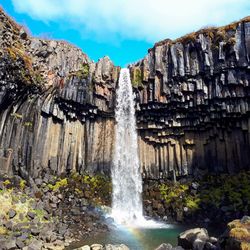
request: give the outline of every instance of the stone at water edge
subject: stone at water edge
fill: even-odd
[[[167,243],[164,243],[162,244],[155,249],[156,250],[172,250],[172,248],[173,248],[171,244]]]
[[[203,250],[206,244],[206,241],[203,240],[198,238],[199,239],[195,239],[193,243],[193,249],[196,250]]]
[[[118,245],[114,245],[108,244],[109,245],[105,245],[104,250],[130,250],[126,245],[122,244]]]
[[[101,244],[93,244],[90,246],[86,245],[79,248],[73,250],[130,250],[126,245],[122,244],[112,245],[113,244],[108,244],[103,247]]]
[[[204,228],[196,228],[188,230],[187,230],[182,233],[178,236],[178,245],[184,248],[185,249],[193,249],[194,245],[193,247],[194,241],[199,239],[200,240],[205,242],[210,239],[209,238],[207,230]],[[194,244],[198,244],[197,242]]]
[[[91,250],[103,250],[103,246],[100,244],[92,244],[91,246]]]
[[[77,250],[91,250],[90,246],[86,245],[80,248],[74,249]]]

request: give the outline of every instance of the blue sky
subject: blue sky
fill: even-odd
[[[96,61],[105,55],[108,55],[116,65],[124,66],[129,63],[134,62],[144,57],[148,49],[156,42],[166,38],[176,38],[206,26],[218,26],[223,25],[250,15],[250,0],[177,0],[173,1],[165,0],[0,0],[0,3],[7,13],[11,16],[19,23],[28,27],[32,35],[55,39],[61,39],[66,40],[82,49],[92,60]]]

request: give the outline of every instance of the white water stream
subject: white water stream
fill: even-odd
[[[139,161],[138,150],[138,146],[136,126],[135,109],[134,96],[131,83],[129,70],[125,68],[120,71],[119,84],[117,92],[117,104],[115,112],[116,125],[115,142],[114,156],[113,160],[112,173],[113,197],[112,198],[112,213],[111,215],[114,219],[116,223],[125,225],[131,227],[144,227],[153,228],[166,227],[166,225],[150,220],[146,220],[143,215],[142,196],[142,180]]]
[[[121,69],[117,94],[117,106],[115,112],[115,116],[117,124],[115,138],[115,147],[112,171],[113,197],[112,206],[112,216],[117,223],[130,225],[143,219],[142,208],[142,201],[141,197],[142,189],[142,180],[140,170],[138,152],[138,148],[135,113],[134,102],[134,97],[130,80],[129,70],[125,68]]]

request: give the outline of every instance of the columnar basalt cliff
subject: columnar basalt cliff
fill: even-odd
[[[146,178],[160,178],[175,175],[199,174],[207,171],[218,172],[233,172],[250,168],[250,118],[249,114],[250,86],[250,20],[246,19],[223,28],[209,28],[186,36],[176,41],[166,40],[155,45],[144,59],[139,62],[129,66],[137,103],[137,117],[139,136],[139,150],[142,169]],[[109,174],[112,158],[115,124],[114,120],[115,94],[120,68],[113,65],[109,58],[105,57],[94,63],[79,49],[65,42],[30,37],[23,28],[14,23],[4,12],[0,11],[0,167],[1,173],[26,172],[35,177],[40,175],[43,169],[49,169],[57,174],[74,171],[83,172],[98,172]]]
[[[35,177],[40,175],[43,169],[49,168],[56,174],[73,171],[86,172],[96,172],[109,173],[111,162],[114,131],[114,107],[115,89],[120,68],[113,65],[109,58],[105,57],[94,63],[80,50],[65,42],[59,41],[52,41],[29,37],[23,28],[16,24],[1,11],[0,16],[1,23],[0,30],[1,55],[0,64],[0,156],[1,172],[11,173],[17,171],[26,171]]]
[[[137,112],[141,164],[146,177],[157,178],[179,175],[198,175],[208,172],[227,172],[231,173],[250,168],[250,62],[250,18],[246,18],[241,21],[221,28],[209,28],[190,34],[175,41],[167,40],[158,43],[150,50],[145,58],[130,67],[133,83],[136,90],[138,103]]]

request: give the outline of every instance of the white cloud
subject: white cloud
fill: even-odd
[[[222,25],[249,15],[250,9],[250,0],[155,0],[11,0],[17,12],[29,14],[32,18],[46,22],[55,21],[61,22],[66,26],[80,30],[83,33],[94,35],[98,39],[107,39],[113,36],[123,39],[134,39],[145,40],[149,42],[154,42],[168,37],[175,38],[184,34],[198,29],[206,25]]]

